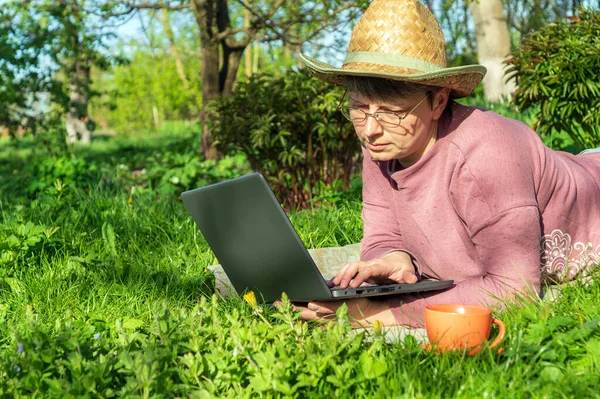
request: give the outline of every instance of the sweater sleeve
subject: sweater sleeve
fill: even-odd
[[[379,258],[391,252],[404,249],[404,244],[396,215],[393,209],[393,205],[390,201],[392,193],[391,183],[383,173],[385,166],[373,161],[368,152],[363,149],[363,187],[362,191],[363,199],[363,206],[362,215],[364,227],[360,260],[370,260]]]

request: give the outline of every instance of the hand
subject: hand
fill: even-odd
[[[379,284],[410,283],[414,283],[418,281],[410,255],[401,251],[396,251],[388,254],[383,257],[368,261],[359,261],[350,263],[343,267],[329,283],[329,287],[338,286],[343,289],[348,287],[355,288],[359,287],[363,282]]]
[[[298,306],[294,305],[294,310],[301,310],[300,317],[305,320],[309,321],[328,322],[336,322],[336,310],[345,302],[348,307],[348,313],[350,321],[353,327],[367,327],[373,324],[377,319],[384,326],[396,325],[397,323],[389,307],[387,301],[371,300],[367,298],[354,298],[352,299],[328,302],[310,302],[305,306]]]

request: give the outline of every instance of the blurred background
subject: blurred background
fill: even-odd
[[[56,0],[3,0],[0,9],[0,135],[9,146],[22,146],[28,140],[36,140],[51,150],[77,152],[72,145],[88,147],[94,139],[107,141],[108,137],[132,138],[132,143],[156,133],[185,136],[184,149],[171,156],[180,160],[165,169],[188,168],[186,173],[161,170],[160,181],[177,185],[180,190],[209,181],[198,177],[201,170],[228,157],[268,176],[286,204],[298,206],[325,194],[326,189],[348,189],[360,162],[355,155],[358,146],[346,121],[337,114],[335,106],[341,92],[308,76],[296,57],[300,51],[341,66],[353,25],[370,3],[365,0]],[[548,146],[572,152],[599,145],[598,61],[598,0],[427,0],[422,3],[434,12],[445,34],[449,66],[479,63],[488,67],[488,75],[474,94],[461,102],[483,107],[527,123],[538,132]],[[119,162],[135,172],[146,169],[149,161],[128,159]]]

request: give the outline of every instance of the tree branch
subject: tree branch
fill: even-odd
[[[182,4],[175,6],[167,4],[161,3],[148,3],[150,2],[142,3],[138,3],[125,1],[121,3],[121,4],[131,8],[132,10],[139,9],[153,9],[157,10],[161,9],[165,9],[169,11],[176,11],[190,8],[190,4]]]

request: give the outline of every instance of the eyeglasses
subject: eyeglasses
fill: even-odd
[[[356,126],[360,126],[366,123],[366,121],[369,116],[375,118],[382,126],[391,128],[400,126],[401,122],[423,102],[432,92],[429,92],[407,112],[403,113],[388,111],[378,111],[373,113],[369,113],[355,107],[346,107],[342,105],[347,92],[346,90],[338,106],[338,110],[340,110],[344,117],[350,121]]]

